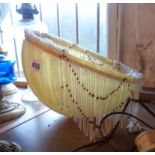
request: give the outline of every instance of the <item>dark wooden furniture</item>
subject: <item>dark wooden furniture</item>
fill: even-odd
[[[155,101],[155,88],[143,88],[141,92],[140,93],[140,99],[146,100],[150,100],[151,102],[151,100]]]

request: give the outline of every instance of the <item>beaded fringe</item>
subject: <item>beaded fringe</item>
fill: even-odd
[[[26,34],[27,37],[23,44],[22,55],[22,59],[24,71],[28,82],[30,86],[35,94],[42,102],[55,111],[67,116],[72,117],[77,124],[80,129],[84,132],[86,136],[89,136],[91,141],[101,137],[100,132],[98,128],[103,117],[111,112],[122,111],[126,102],[128,98],[132,98],[137,99],[139,92],[139,82],[135,79],[132,81],[127,78],[115,78],[108,76],[110,72],[110,74],[115,76],[118,75],[125,77],[125,75],[115,70],[110,62],[104,58],[95,55],[91,52],[89,50],[83,49],[78,46],[74,44],[67,43],[60,40],[47,35],[37,36],[37,38],[32,38],[35,36],[35,32],[31,37],[31,34]],[[109,118],[102,127],[105,135],[114,127],[116,123],[121,117],[118,116],[114,118]],[[89,64],[92,68],[94,65],[94,69],[92,70],[83,64]],[[101,70],[106,74],[100,74],[100,72],[95,72]],[[44,40],[47,43],[44,46]],[[77,61],[78,63],[73,63],[73,61]],[[83,65],[79,65],[79,61],[81,64]],[[47,53],[43,51],[48,51]]]

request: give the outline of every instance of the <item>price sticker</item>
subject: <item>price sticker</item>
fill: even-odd
[[[38,62],[40,61],[34,60],[31,62],[31,68],[36,71],[40,71],[41,67],[40,63]]]

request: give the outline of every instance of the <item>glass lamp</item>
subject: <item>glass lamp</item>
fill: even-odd
[[[33,29],[38,31],[48,33],[48,29],[47,24],[39,20],[35,20],[34,15],[40,14],[35,4],[27,3],[21,3],[20,7],[18,4],[16,7],[16,12],[21,15],[22,19],[17,22],[14,26],[14,31],[15,35],[14,35],[16,43],[17,51],[18,55],[22,55],[21,54],[22,43],[25,37],[24,34],[24,29],[29,28],[29,29]],[[22,97],[22,101],[32,103],[39,102],[38,98],[35,96],[29,86],[28,87],[26,91]],[[22,62],[20,57],[19,60],[19,69],[22,70]]]
[[[4,93],[2,88],[3,86],[8,84],[14,82],[16,79],[13,68],[15,62],[11,60],[7,60],[4,55],[0,55],[0,123],[2,123],[8,121],[9,121],[18,117],[25,113],[25,108],[21,105],[17,103],[13,103],[9,101],[6,100],[4,96]]]
[[[4,96],[4,89],[6,85],[15,81],[16,79],[16,78],[13,71],[14,61],[8,60],[6,58],[7,52],[0,48],[0,123],[2,123],[16,118],[20,116],[25,113],[25,108],[19,104],[17,103],[12,103],[6,100]],[[14,142],[9,141],[5,140],[0,140],[0,152],[17,152],[21,151],[21,146]],[[3,44],[3,40],[2,33],[1,24],[9,9],[9,4],[7,3],[0,3],[0,38],[1,44]]]

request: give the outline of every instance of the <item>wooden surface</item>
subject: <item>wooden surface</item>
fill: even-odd
[[[155,77],[154,79],[155,73],[155,38],[154,40],[155,32],[154,28],[155,24],[155,4],[132,3],[129,4],[123,3],[125,4],[121,4],[122,6],[122,19],[121,32],[120,49],[121,61],[128,66],[129,66],[138,70],[144,74],[143,82],[142,83],[143,87],[146,87],[155,88]]]
[[[109,3],[107,8],[108,16],[108,58],[113,59],[111,60],[116,60],[118,56],[117,49],[117,34],[118,36],[117,31],[117,13],[118,9],[117,11],[118,4],[114,3]]]
[[[140,99],[145,100],[151,100],[155,101],[155,88],[151,89],[152,88],[143,88],[141,92],[140,93]]]
[[[37,152],[44,151],[70,151],[82,144],[84,144],[88,142],[88,140],[80,131],[71,119],[68,119],[52,111],[50,111],[28,122],[21,125],[1,135],[0,134],[0,139],[5,139],[9,140],[14,141],[21,145],[23,149],[23,151],[39,151]]]
[[[0,123],[0,134],[23,123],[49,110],[49,108],[44,105],[40,102],[36,102],[32,103],[22,101],[23,96],[26,95],[27,91],[27,89],[18,89],[17,88],[16,93],[9,95],[5,96],[5,98],[9,101],[14,103],[18,103],[24,107],[26,108],[26,110],[25,114],[20,117],[18,117],[18,118],[8,122],[2,123]]]
[[[136,55],[135,59],[136,69],[140,71],[142,74],[143,72],[143,78],[142,83],[143,87],[155,88],[155,77],[154,79],[155,73],[155,62],[154,64],[155,60],[155,40],[151,38],[146,38],[144,39],[139,39],[138,43],[137,41],[136,50]]]
[[[82,133],[74,122],[73,119],[64,117],[64,116],[57,113],[51,110],[48,111],[41,114],[36,117],[27,120],[22,123],[17,124],[19,120],[23,120],[23,118],[29,118],[31,114],[36,114],[37,110],[46,109],[47,107],[40,103],[27,103],[21,102],[21,98],[22,96],[25,92],[25,90],[21,89],[17,93],[8,97],[10,100],[14,101],[19,102],[25,106],[27,111],[26,112],[23,116],[15,120],[6,123],[0,124],[0,139],[13,141],[21,145],[23,153],[24,152],[40,152],[45,151],[49,152],[56,151],[67,151],[69,152],[82,145],[86,144],[90,142],[88,137],[87,137]],[[120,151],[128,151],[133,144],[133,140],[127,132],[122,132],[118,130],[118,134],[116,134],[115,138],[110,142]],[[111,147],[106,144],[107,145],[101,145],[101,144],[93,147],[87,148],[81,151],[114,151]],[[121,145],[121,143],[126,143],[126,145]],[[132,145],[127,145],[130,144]]]
[[[50,152],[56,151],[60,152],[62,151],[65,152],[69,152],[82,145],[89,143],[89,139],[79,130],[77,126],[73,121],[72,119],[66,118],[52,111],[49,111],[37,117],[7,132],[0,135],[0,139],[7,140],[15,141],[16,142],[22,146],[22,151],[27,152],[31,151],[38,152],[43,152],[41,151]],[[133,138],[125,129],[124,131],[118,130],[113,139],[110,141],[111,145],[120,151],[130,151],[130,150],[133,146]],[[82,151],[114,151],[113,149],[106,144],[99,144],[101,145],[96,145],[96,146],[81,150]]]
[[[59,114],[51,110],[48,111],[38,116],[12,128],[9,130],[0,134],[0,140],[8,140],[13,141],[21,145],[23,153],[24,152],[70,152],[82,145],[89,143],[89,139],[82,133],[72,119]],[[132,135],[128,133],[126,127],[124,128],[118,128],[112,139],[110,140],[110,144],[101,144],[91,147],[80,150],[81,151],[93,151],[97,152],[102,151],[108,152],[113,151],[131,151],[134,145],[134,141],[137,134]],[[155,123],[154,118],[149,116],[147,112],[141,107],[138,112],[137,116],[150,124],[154,124],[155,128]],[[44,108],[44,105],[41,105],[33,103],[24,103],[27,104],[27,112],[36,112],[36,108]],[[151,109],[151,110],[155,111],[155,104],[148,103],[148,105]],[[7,124],[11,125],[14,122],[8,122]],[[21,95],[16,94],[17,99]],[[1,128],[5,125],[0,124]],[[134,110],[135,112],[135,107]]]

